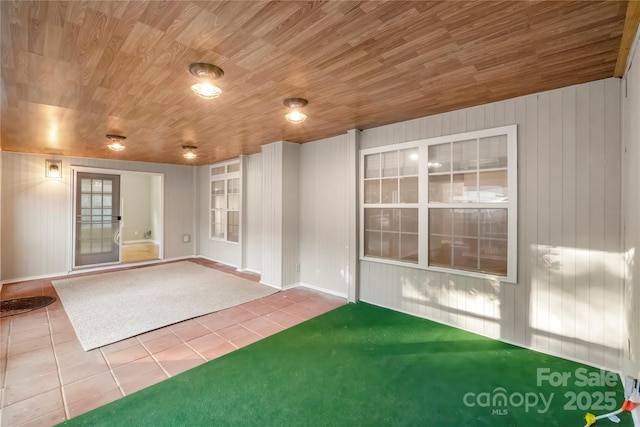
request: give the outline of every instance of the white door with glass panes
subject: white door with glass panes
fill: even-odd
[[[120,204],[120,176],[109,174],[77,172],[75,182],[75,228],[74,267],[84,267],[102,264],[115,263],[120,262],[120,249],[119,234],[121,221]]]

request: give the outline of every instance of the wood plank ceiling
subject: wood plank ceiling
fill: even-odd
[[[300,2],[236,1],[93,1],[1,2],[1,105],[0,144],[2,151],[10,151],[181,164],[206,164],[260,151],[260,145],[281,140],[302,143],[341,134],[352,128],[365,129],[400,121],[613,76],[620,48],[627,9],[625,1],[507,1],[359,1]],[[199,80],[188,72],[189,63],[210,62],[224,69],[224,76],[215,82],[224,91],[218,99],[200,100],[189,88]],[[309,100],[306,122],[296,125],[285,121],[285,97],[303,97]],[[106,149],[106,133],[126,134],[126,150],[117,153]],[[198,159],[183,160],[181,145],[198,145]]]

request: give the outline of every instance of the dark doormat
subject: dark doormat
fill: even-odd
[[[48,296],[36,296],[32,297],[29,297],[0,301],[0,318],[2,318],[24,313],[44,307],[56,301],[56,298]]]

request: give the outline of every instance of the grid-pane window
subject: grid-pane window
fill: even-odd
[[[403,264],[410,263],[426,269],[453,271],[478,276],[497,276],[506,281],[516,281],[517,211],[516,126],[502,127],[363,150],[361,157],[361,248],[361,256],[367,259]]]
[[[419,154],[417,147],[372,154],[364,157],[364,256],[390,259],[412,263],[418,263],[418,211],[417,207],[419,190],[418,169]]]
[[[238,160],[233,162],[212,166],[210,175],[211,179],[210,194],[211,192],[210,209],[210,238],[232,242],[239,242],[240,230],[240,207],[241,195],[240,172],[240,164]]]
[[[453,140],[431,144],[428,149],[429,161],[428,167],[429,175],[428,209],[429,233],[429,265],[507,276],[508,266],[508,210],[509,206],[508,159],[508,137],[504,134],[483,138],[479,137],[460,141]]]

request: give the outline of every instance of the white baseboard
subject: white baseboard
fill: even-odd
[[[119,263],[91,268],[85,268],[62,272],[33,276],[28,276],[17,278],[7,279],[0,281],[0,284],[8,284],[35,280],[46,279],[64,278],[70,276],[91,272],[110,271],[108,270],[118,269],[163,263],[184,260],[198,257],[194,255],[188,255],[190,256],[185,256],[137,262],[123,263]]]
[[[294,284],[286,287],[286,289],[289,289],[297,287],[305,287],[317,291],[335,296],[346,299],[348,298],[348,293],[343,293],[328,289],[317,286],[302,282],[298,282]]]
[[[141,240],[130,240],[124,241],[123,240],[122,245],[136,244],[143,243],[152,243],[159,244],[155,241],[150,239],[143,239]]]
[[[223,265],[235,268],[239,271],[237,265],[232,264],[222,261],[211,258],[206,256],[200,255],[198,255],[197,258],[205,259],[209,261],[215,262]]]
[[[281,290],[286,290],[293,289],[299,287],[304,287],[316,291],[335,296],[342,298],[347,299],[347,294],[338,292],[324,288],[312,285],[302,282],[297,282],[283,287],[279,286],[260,280],[259,284],[260,283],[273,288]]]
[[[8,284],[35,280],[55,278],[56,277],[63,277],[68,275],[68,272],[57,272],[59,273],[43,274],[45,275],[28,276],[17,278],[6,279],[1,281],[1,284]]]
[[[241,269],[238,268],[237,271],[240,272],[247,272],[256,274],[260,275],[262,273],[259,271],[247,268]]]
[[[284,289],[279,286],[277,286],[261,280],[260,279],[259,283],[265,285],[279,290],[283,290]]]

